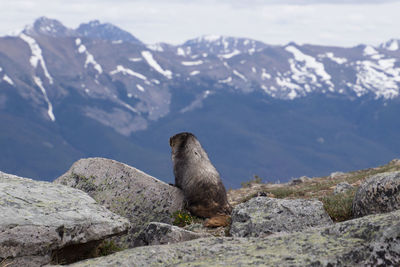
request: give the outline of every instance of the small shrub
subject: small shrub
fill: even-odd
[[[334,195],[330,195],[323,197],[320,199],[323,203],[325,209],[334,222],[339,222],[347,220],[352,219],[352,204],[356,190],[357,189],[353,189],[346,192],[340,194]]]
[[[184,226],[192,224],[193,220],[194,222],[194,218],[190,213],[183,211],[177,211],[172,214],[172,218],[174,219],[173,224],[180,227],[184,227]]]
[[[261,184],[262,182],[262,178],[256,175],[254,175],[254,178],[246,182],[242,182],[241,184],[242,188],[247,187],[248,187],[252,184]]]

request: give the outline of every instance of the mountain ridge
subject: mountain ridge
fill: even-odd
[[[0,168],[19,175],[51,179],[56,174],[61,174],[77,157],[96,156],[109,157],[138,167],[155,176],[171,181],[172,174],[167,143],[168,137],[180,131],[192,131],[204,142],[223,178],[234,186],[251,175],[256,174],[267,179],[286,180],[297,175],[321,175],[330,171],[358,169],[380,164],[398,156],[399,145],[396,136],[400,128],[395,119],[398,109],[400,78],[400,50],[396,48],[396,39],[380,47],[362,45],[350,48],[289,44],[282,46],[272,46],[251,39],[217,36],[203,36],[180,45],[159,44],[148,45],[135,41],[124,41],[117,36],[125,31],[106,23],[92,22],[93,32],[84,36],[54,20],[41,18],[17,36],[0,38],[0,112],[8,117],[0,121],[9,127],[0,140],[7,153],[0,158]],[[37,156],[55,167],[47,172],[35,170],[34,164],[27,164],[26,173],[18,173],[18,164],[35,161]],[[33,141],[26,146],[28,151],[25,156],[19,144],[25,143],[25,138]],[[26,132],[23,125],[32,125],[33,133]],[[126,40],[136,40],[133,34]],[[379,129],[388,129],[385,135]],[[10,125],[13,117],[16,125]],[[62,163],[62,157],[69,159]]]

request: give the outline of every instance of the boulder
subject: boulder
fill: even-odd
[[[171,214],[176,211],[183,209],[184,204],[182,191],[159,180],[137,169],[122,163],[113,160],[101,158],[90,158],[77,161],[72,166],[65,174],[55,180],[54,183],[60,183],[66,185],[85,191],[98,202],[110,210],[128,219],[131,223],[131,228],[126,240],[123,240],[124,245],[130,247],[134,246],[135,239],[148,223],[153,222],[161,222],[171,224],[173,220]]]
[[[363,183],[361,184],[356,193],[353,201],[352,208],[354,217],[359,217],[367,215],[388,212],[395,210],[400,209],[400,171],[395,172],[388,172],[374,175],[369,178]]]
[[[309,229],[303,232],[297,232],[286,234],[277,234],[262,238],[249,238],[231,237],[219,238],[215,237],[198,239],[175,244],[140,247],[123,251],[101,258],[92,259],[70,265],[76,267],[94,266],[98,267],[107,266],[236,266],[400,266],[400,210],[391,213],[366,216],[361,218],[323,227]]]
[[[328,225],[333,223],[331,219],[324,209],[322,202],[315,200],[309,200],[295,199],[291,200],[285,199],[277,199],[265,197],[255,197],[244,203],[237,205],[232,212],[232,223],[230,232],[232,236],[246,237],[253,236],[251,237],[264,236],[278,232],[288,232],[301,231],[307,228],[311,227]]]
[[[354,188],[353,186],[346,182],[342,182],[342,183],[337,184],[335,188],[333,194],[334,192],[334,196],[335,195],[339,194],[344,193]]]
[[[179,227],[168,224],[155,222],[150,222],[135,241],[139,242],[138,246],[149,245],[171,244],[196,239],[198,238],[210,236],[209,234],[202,234],[189,231]]]
[[[4,266],[40,266],[52,261],[64,263],[72,262],[86,257],[93,253],[101,241],[108,237],[120,234],[127,231],[129,224],[128,220],[111,212],[98,204],[90,196],[83,192],[66,186],[44,182],[35,181],[0,172],[0,264],[3,260]]]

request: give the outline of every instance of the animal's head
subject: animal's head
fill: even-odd
[[[184,147],[189,140],[197,140],[197,138],[191,133],[187,132],[183,132],[175,135],[170,138],[169,143],[173,151],[177,148],[180,147]]]

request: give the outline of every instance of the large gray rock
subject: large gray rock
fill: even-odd
[[[11,266],[39,266],[50,262],[53,255],[60,256],[58,260],[68,262],[85,256],[81,252],[87,253],[96,248],[98,242],[108,237],[122,233],[128,229],[129,223],[126,219],[114,214],[105,208],[99,205],[89,196],[84,192],[66,186],[43,182],[35,181],[0,172],[0,263],[3,259],[8,258],[6,263],[11,262]],[[73,255],[67,255],[66,248],[75,249]]]
[[[90,158],[79,160],[73,164],[69,171],[54,181],[55,183],[59,183],[80,189],[86,192],[98,202],[114,212],[129,219],[131,226],[128,237],[124,242],[127,246],[132,247],[139,232],[150,222],[157,222],[172,223],[171,213],[183,209],[183,195],[180,189],[169,185],[137,169],[122,163],[113,160],[101,158]]]
[[[400,266],[400,210],[387,214],[373,215],[320,228],[312,228],[303,232],[298,232],[287,234],[277,234],[262,238],[241,238],[237,237],[225,238],[206,238],[169,245],[140,247],[120,252],[101,258],[92,259],[71,265],[77,267],[94,266],[98,267],[107,266],[235,266],[379,266]]]
[[[332,224],[332,221],[324,209],[322,202],[315,200],[308,200],[296,199],[292,200],[284,199],[277,199],[265,197],[255,197],[244,203],[237,205],[232,212],[232,223],[230,232],[232,236],[246,237],[253,236],[251,237],[263,236],[279,232],[288,232],[301,231],[309,227],[322,226]]]
[[[365,181],[358,189],[355,195],[352,206],[353,214],[356,217],[379,213],[388,212],[395,210],[400,209],[400,172],[387,172],[372,176]]]
[[[203,234],[192,232],[179,227],[168,224],[155,222],[150,222],[147,226],[141,233],[137,239],[138,245],[154,245],[171,244],[195,239],[210,236],[209,234]]]

